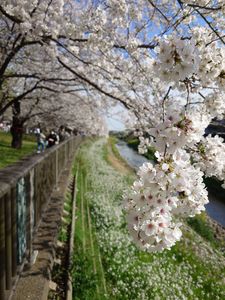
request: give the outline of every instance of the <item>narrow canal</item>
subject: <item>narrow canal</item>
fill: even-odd
[[[214,193],[210,191],[209,194],[209,202],[206,206],[206,210],[209,216],[220,224],[224,226],[225,228],[225,199],[222,195],[218,196]],[[121,156],[126,160],[128,164],[136,170],[140,167],[143,163],[148,161],[148,159],[139,154],[135,151],[129,147],[128,147],[126,143],[122,141],[119,141],[116,146]]]

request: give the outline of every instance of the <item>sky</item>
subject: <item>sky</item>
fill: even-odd
[[[106,119],[107,125],[109,130],[120,131],[124,130],[125,128],[124,123],[123,125],[122,121],[117,120],[114,118],[110,117],[106,117]]]
[[[117,105],[109,110],[109,112],[106,117],[106,122],[109,130],[113,130],[120,131],[125,129],[124,120],[127,113],[125,109],[119,104],[117,104]]]

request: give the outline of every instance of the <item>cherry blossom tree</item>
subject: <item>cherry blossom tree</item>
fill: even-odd
[[[105,121],[105,117],[103,112],[97,107],[95,102],[90,99],[83,93],[79,96],[78,94],[74,95],[68,93],[66,94],[61,93],[56,95],[54,93],[50,99],[48,94],[48,101],[43,101],[37,105],[33,106],[32,117],[28,122],[28,126],[33,127],[37,124],[40,123],[42,127],[46,129],[57,128],[61,126],[73,129],[78,134],[83,134],[87,136],[97,135],[98,136],[108,136],[108,130]],[[25,115],[30,113],[30,106],[28,105],[24,110]],[[61,106],[62,102],[64,104]]]
[[[62,71],[63,66],[59,62],[65,55],[65,51],[70,54],[70,47],[64,45],[71,43],[70,40],[80,40],[84,30],[81,19],[79,23],[79,31],[74,20],[75,16],[71,11],[76,10],[77,6],[75,6],[73,1],[44,1],[3,1],[0,6],[0,20],[2,29],[0,39],[1,52],[0,81],[1,98],[0,101],[0,116],[9,108],[13,107],[13,121],[12,130],[13,138],[12,145],[17,148],[21,147],[21,140],[24,122],[28,119],[28,115],[33,116],[32,112],[35,102],[40,108],[40,103],[43,103],[43,95],[47,99],[52,97],[52,93],[58,94],[67,93],[73,95],[83,89],[87,90],[87,86],[83,87],[79,78],[71,78],[71,75]],[[30,106],[25,115],[21,113],[21,100],[26,102],[30,100]]]
[[[89,112],[86,124],[94,122],[92,116],[100,116],[94,108],[99,101],[101,109],[120,103],[134,116],[136,130],[141,142],[140,151],[145,152],[149,146],[155,146],[158,163],[154,166],[150,163],[143,166],[138,173],[139,178],[125,197],[124,206],[127,212],[128,227],[137,244],[147,251],[158,251],[172,246],[181,236],[180,224],[174,216],[178,214],[192,216],[202,211],[208,199],[202,176],[215,176],[224,181],[225,168],[224,145],[219,137],[204,137],[205,129],[214,118],[223,118],[225,110],[224,98],[225,90],[225,18],[225,4],[223,0],[168,0],[120,0],[85,1],[57,0],[49,1],[45,0],[25,1],[3,0],[0,5],[1,20],[0,45],[0,88],[2,97],[0,114],[13,105],[15,110],[19,111],[18,102],[40,91],[72,94],[75,107],[81,107],[84,113]],[[3,90],[16,80],[13,95]],[[85,94],[91,100],[84,104],[77,104]],[[40,58],[49,57],[46,61]]]

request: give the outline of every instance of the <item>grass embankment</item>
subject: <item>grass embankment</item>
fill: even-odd
[[[24,137],[23,144],[21,149],[15,149],[11,147],[11,140],[12,138],[10,133],[8,133],[0,132],[0,168],[3,168],[14,163],[29,154],[33,153],[35,151],[36,147],[35,139],[32,138],[34,137],[27,136]]]
[[[103,140],[85,143],[81,149],[76,161],[76,168],[79,168],[77,204],[77,215],[75,235],[75,253],[72,273],[73,279],[74,299],[115,299],[122,300],[126,299],[149,300],[153,299],[168,300],[182,299],[205,300],[215,299],[220,300],[225,299],[224,275],[225,269],[225,259],[221,251],[205,238],[202,237],[186,224],[183,225],[183,239],[169,251],[151,254],[140,251],[133,245],[128,234],[121,206],[123,192],[134,178],[133,174],[122,174],[113,168],[105,158],[112,153]]]
[[[119,153],[119,152],[116,147],[116,142],[117,144],[118,140],[116,137],[110,136],[109,135],[108,142],[108,151],[112,150],[114,156],[119,160],[121,161],[119,162],[124,162],[127,167],[128,167],[128,166]],[[105,158],[106,156],[106,160],[108,156],[108,153],[104,153],[106,154]]]
[[[126,175],[131,173],[134,172],[134,171],[121,156],[116,146],[116,144],[118,141],[117,137],[109,136],[107,146],[104,153],[104,159],[111,165],[121,173]]]

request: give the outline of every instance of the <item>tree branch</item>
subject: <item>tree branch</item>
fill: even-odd
[[[165,120],[165,102],[168,97],[170,92],[172,88],[171,86],[170,86],[166,94],[163,99],[162,103],[163,113],[163,123]]]
[[[221,42],[225,45],[225,43],[223,39],[219,34],[217,31],[211,24],[203,14],[197,9],[195,9],[195,10],[207,24],[210,28],[217,36]]]
[[[7,13],[1,5],[0,6],[0,12],[9,19],[13,22],[17,23],[19,23],[17,24],[22,23],[22,20],[19,19],[14,16],[11,15]]]
[[[24,38],[23,38],[20,44],[11,51],[6,58],[4,62],[1,66],[0,71],[0,88],[3,82],[3,75],[8,66],[11,61],[20,50],[21,49],[26,46],[31,45],[38,44],[41,42],[39,41],[25,41]]]
[[[98,91],[107,96],[117,101],[118,101],[123,104],[126,108],[130,110],[133,107],[129,105],[125,102],[125,101],[113,95],[112,95],[106,91],[105,91],[95,83],[88,79],[82,75],[77,73],[76,71],[72,69],[68,66],[58,57],[58,60],[61,65],[72,73],[77,77],[88,84],[89,85],[93,87]]]
[[[0,110],[0,115],[1,115],[10,107],[16,102],[21,100],[22,99],[27,95],[34,91],[37,87],[38,83],[36,83],[33,87],[25,92],[14,98],[10,101],[2,108]]]
[[[221,9],[222,7],[221,6],[217,7],[211,7],[203,6],[196,4],[188,4],[186,5],[193,8],[206,9],[204,10],[216,11]]]
[[[158,11],[156,12],[159,12],[162,16],[168,23],[170,23],[170,21],[158,7],[150,0],[147,1]]]

